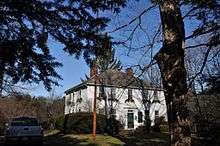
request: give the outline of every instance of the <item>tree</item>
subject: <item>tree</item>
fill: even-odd
[[[107,10],[119,10],[120,6],[124,6],[125,0],[97,1],[85,1],[81,0],[77,1],[68,0],[67,2],[63,0],[58,2],[38,1],[31,2],[27,1],[0,1],[1,9],[0,18],[5,21],[1,21],[1,28],[4,28],[1,32],[1,47],[10,46],[5,48],[16,48],[10,45],[19,44],[32,47],[26,47],[24,48],[32,48],[24,50],[22,46],[21,49],[11,49],[8,53],[3,51],[10,49],[1,49],[1,54],[5,54],[0,58],[1,63],[0,86],[3,82],[4,74],[11,76],[14,82],[28,80],[38,82],[42,79],[49,90],[50,83],[55,83],[49,77],[60,77],[54,72],[53,67],[61,65],[57,63],[49,64],[49,69],[43,65],[55,60],[49,56],[48,49],[42,49],[43,51],[43,57],[39,57],[42,62],[35,63],[36,59],[35,57],[31,63],[29,59],[34,57],[23,53],[28,51],[28,54],[37,54],[33,50],[34,46],[38,45],[37,38],[43,38],[38,36],[45,36],[45,33],[50,35],[57,40],[65,45],[64,50],[71,54],[76,54],[77,58],[82,53],[87,62],[95,55],[100,55],[104,52],[103,48],[106,36],[99,33],[105,28],[108,21],[105,17],[95,17],[95,12]],[[144,10],[139,16],[135,18],[127,24],[115,29],[116,31],[138,21],[137,25],[131,32],[126,41],[122,43],[124,46],[127,40],[131,40],[134,33],[139,26],[141,29],[141,19],[144,14],[156,6],[159,6],[162,28],[163,37],[162,42],[162,47],[155,57],[154,57],[159,66],[162,78],[163,86],[166,91],[165,96],[168,109],[168,116],[170,132],[171,145],[191,145],[190,127],[190,122],[186,105],[186,99],[185,95],[188,89],[186,77],[186,70],[184,64],[185,48],[192,48],[204,46],[208,48],[206,54],[209,55],[210,50],[219,45],[220,41],[219,22],[219,2],[216,0],[150,0],[155,5]],[[188,17],[200,23],[190,36],[185,36],[185,32],[184,19]],[[185,41],[201,37],[208,37],[207,41],[202,43],[191,46],[185,46]],[[188,11],[182,17],[181,10],[181,6],[187,8]],[[206,56],[200,70],[203,70],[207,60]],[[30,35],[31,29],[34,35]],[[9,22],[14,22],[15,26]],[[150,43],[150,47],[155,46]],[[20,6],[26,6],[24,9]],[[37,56],[42,56],[38,54],[33,56]],[[40,73],[34,70],[42,71]],[[19,56],[22,59],[18,60]]]
[[[159,66],[161,72],[163,84],[164,89],[166,90],[165,95],[168,114],[168,118],[170,130],[171,138],[171,145],[179,145],[183,143],[185,145],[191,145],[190,125],[188,117],[187,109],[185,101],[184,96],[187,92],[186,71],[184,65],[184,49],[185,35],[183,19],[182,19],[179,2],[174,0],[168,1],[163,1],[159,2],[163,34],[163,45],[159,52],[156,54],[155,58]]]
[[[111,33],[116,31],[123,30],[124,32],[128,26],[131,31],[127,35],[128,37],[123,40],[118,41],[118,45],[119,43],[130,51],[147,47],[146,52],[155,46],[156,48],[156,41],[161,31],[162,33],[162,37],[157,44],[162,46],[159,52],[154,57],[159,66],[162,78],[163,86],[165,90],[165,95],[167,106],[170,133],[171,145],[191,145],[190,119],[186,105],[187,100],[186,95],[189,85],[196,77],[202,73],[209,57],[210,51],[218,48],[220,42],[219,38],[220,34],[219,20],[220,16],[219,9],[219,2],[215,0],[202,1],[200,0],[151,0],[152,5],[143,10],[142,12],[127,23],[119,26],[111,31]],[[150,42],[140,47],[135,47],[131,45],[133,41],[136,32],[138,38],[141,30],[149,39],[149,35],[142,25],[143,21],[142,19],[145,14],[151,11],[154,7],[159,7],[159,11],[161,20],[162,31],[158,29]],[[198,48],[203,49],[203,47],[207,47],[201,67],[197,73],[187,83],[185,64],[185,49]],[[188,36],[185,36],[185,29],[190,29],[183,25],[186,20],[192,23],[197,24]],[[203,41],[198,43],[189,43],[192,39],[196,41],[202,38],[207,38]],[[145,65],[143,68],[137,65],[140,69],[141,73],[145,72],[149,65]],[[150,60],[150,64],[153,64],[154,60]],[[220,54],[218,50],[216,54]]]
[[[47,44],[48,36],[65,45],[63,49],[70,54],[75,54],[76,58],[80,56],[82,52],[88,63],[92,55],[101,53],[100,49],[96,45],[106,39],[102,34],[97,33],[104,29],[109,19],[105,17],[96,17],[96,12],[110,10],[118,12],[120,7],[125,5],[125,0],[93,1],[88,1],[80,0],[76,1],[70,0],[59,0],[61,1],[54,0],[50,1],[44,0],[40,1],[40,0],[31,1],[25,0],[10,0],[12,1],[2,0],[0,3],[0,29],[1,27],[0,36],[0,91],[4,90],[3,85],[8,83],[15,84],[19,82],[30,82],[39,83],[41,80],[49,91],[52,84],[58,85],[57,79],[61,79],[54,68],[62,66],[50,54],[50,50]],[[6,76],[8,80],[5,80]]]
[[[165,95],[167,107],[169,124],[171,137],[171,145],[191,145],[191,141],[190,122],[189,113],[186,104],[187,83],[186,78],[186,70],[184,64],[184,58],[185,38],[185,31],[183,19],[180,8],[180,1],[172,0],[166,0],[158,2],[160,9],[161,18],[163,34],[163,45],[159,52],[156,54],[155,59],[157,60],[161,73],[163,82],[163,86],[166,91]],[[216,10],[217,2],[212,0],[208,1],[198,1],[183,1],[184,4],[189,5],[198,10],[197,14],[202,16],[197,18],[204,20],[203,25],[194,31],[194,36],[201,35],[205,31],[210,29],[211,25],[215,25],[216,23],[209,20],[208,14],[211,14],[206,10]],[[210,47],[215,46],[218,41],[216,37],[220,35],[215,33],[216,29],[212,32],[208,43]],[[216,19],[216,15],[214,12],[211,19]]]
[[[218,70],[218,73],[217,73],[213,75],[209,75],[205,80],[207,82],[208,88],[205,92],[215,94],[219,94],[220,93],[219,88],[220,90],[220,74]]]

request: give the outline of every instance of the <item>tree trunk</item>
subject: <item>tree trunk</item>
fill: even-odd
[[[5,64],[4,61],[0,61],[0,97],[1,97],[3,89],[4,77]]]
[[[162,76],[163,86],[165,90],[165,97],[167,108],[169,126],[170,138],[170,145],[175,146],[191,146],[191,140],[190,123],[189,116],[186,104],[186,98],[185,94],[187,93],[186,70],[184,64],[184,50],[185,36],[184,25],[182,17],[178,0],[163,0],[159,2],[161,19],[163,34],[163,45],[159,52],[156,54],[155,58],[159,66],[160,70]]]

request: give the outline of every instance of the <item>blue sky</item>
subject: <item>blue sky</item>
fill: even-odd
[[[89,74],[89,67],[85,62],[83,58],[81,58],[78,60],[73,56],[69,55],[62,50],[63,46],[59,43],[50,38],[48,41],[48,44],[51,49],[51,53],[56,59],[64,65],[56,71],[62,76],[63,80],[58,81],[61,86],[55,87],[55,95],[62,96],[67,89],[81,82],[80,78],[84,78],[85,74]],[[141,2],[131,1],[129,2],[126,8],[123,9],[119,15],[113,15],[110,13],[103,14],[109,17],[114,19],[107,28],[107,31],[112,30],[117,27],[127,23],[139,14],[146,8],[149,6],[149,3],[144,0],[139,1]],[[151,39],[153,35],[157,29],[160,21],[160,17],[158,11],[158,7],[142,17],[142,26],[146,31],[149,34],[146,35],[143,31],[138,30],[134,35],[135,36],[132,43],[132,47],[138,47],[144,45],[149,41],[147,36],[148,35]],[[116,47],[116,57],[121,60],[124,67],[134,65],[140,62],[143,63],[149,62],[149,53],[143,56],[144,49],[139,49],[135,50],[135,49],[128,54],[128,50],[120,46]],[[41,84],[38,85],[35,84],[31,85],[24,85],[28,87],[27,93],[37,96],[49,96],[50,94],[43,88],[45,87]],[[116,40],[123,40],[127,38],[131,32],[131,30],[138,22],[137,22],[123,30],[115,32],[110,35]],[[185,25],[187,29],[186,32],[187,36],[191,31],[192,25],[191,20],[186,20]],[[153,51],[154,55],[160,47],[160,44],[158,44],[154,47]],[[144,59],[140,60],[141,56]],[[195,26],[197,25],[195,22]]]

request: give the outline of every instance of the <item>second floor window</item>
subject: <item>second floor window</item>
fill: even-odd
[[[132,89],[128,89],[128,99],[125,100],[125,102],[134,102],[132,95]]]
[[[103,90],[105,90],[103,86],[100,86],[99,89],[99,97],[100,97],[104,98],[105,96],[105,91]]]
[[[153,93],[154,97],[156,97],[157,99],[158,95],[158,92],[155,90]]]
[[[155,90],[153,96],[153,103],[160,103],[160,101],[158,95],[158,91]]]
[[[142,93],[143,102],[145,103],[149,103],[150,101],[148,96],[149,96],[148,90],[143,90]]]
[[[132,89],[128,89],[128,99],[131,100],[132,98]]]
[[[112,87],[111,90],[111,98],[114,98],[112,99],[116,98],[116,88]]]

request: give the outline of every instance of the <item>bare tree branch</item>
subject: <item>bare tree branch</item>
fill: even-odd
[[[157,6],[155,5],[153,5],[149,7],[142,11],[139,15],[134,18],[129,22],[128,23],[118,27],[113,30],[112,30],[106,33],[112,33],[124,28],[130,25],[136,21],[136,20],[140,19],[143,15],[151,10]]]
[[[189,84],[189,86],[190,88],[193,82],[196,78],[197,77],[202,73],[205,67],[206,63],[208,59],[209,54],[212,48],[212,46],[209,46],[205,54],[205,56],[201,67],[199,71],[199,72],[196,73],[190,80],[191,80]]]

